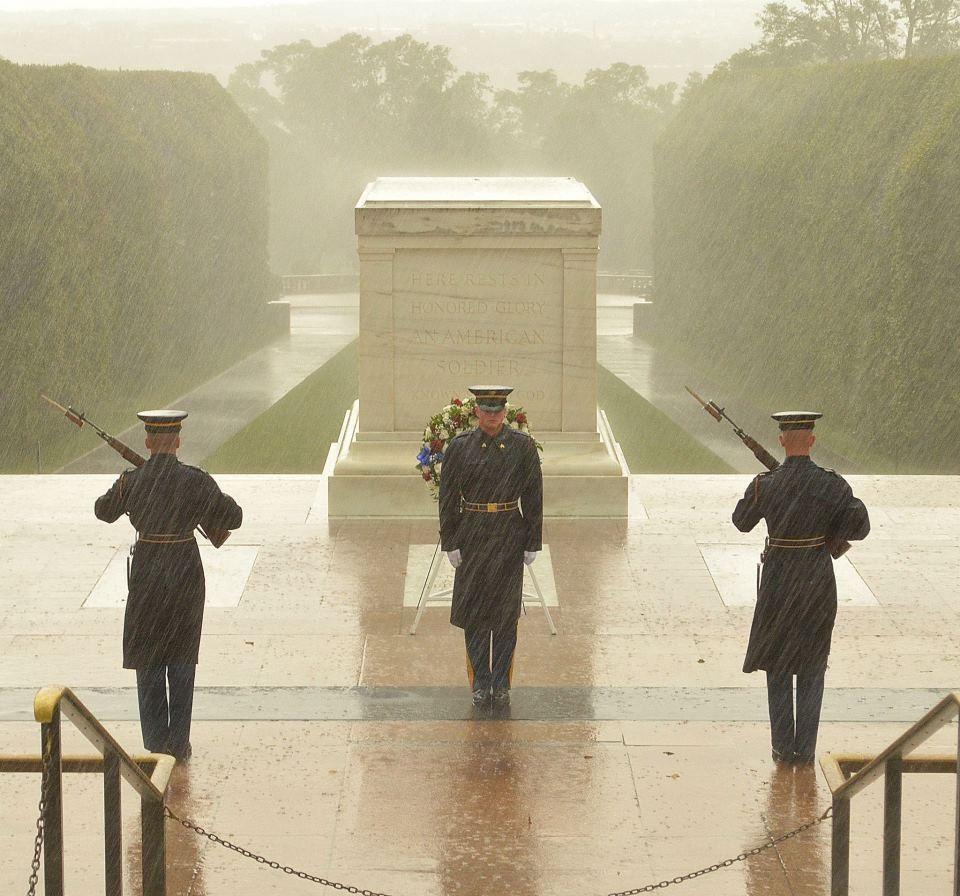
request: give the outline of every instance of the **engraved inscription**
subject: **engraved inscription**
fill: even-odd
[[[394,375],[397,397],[395,426],[399,429],[421,429],[423,421],[454,394],[465,396],[469,385],[478,382],[501,382],[514,387],[513,401],[526,407],[538,430],[559,429],[562,379],[563,293],[562,254],[557,250],[398,250],[394,260]]]

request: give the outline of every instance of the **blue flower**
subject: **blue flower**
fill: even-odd
[[[418,463],[422,466],[428,464],[430,460],[430,450],[428,445],[424,445],[421,450],[417,457]]]

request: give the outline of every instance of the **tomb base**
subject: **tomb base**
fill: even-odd
[[[416,468],[416,457],[421,447],[420,434],[413,432],[358,432],[359,408],[356,403],[336,447],[336,460],[328,480],[328,517],[333,518],[437,518],[437,504]],[[580,518],[585,517],[627,518],[629,471],[604,414],[598,411],[598,432],[579,432],[535,433],[543,445],[544,513],[546,517]]]

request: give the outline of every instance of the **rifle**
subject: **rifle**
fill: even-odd
[[[708,413],[718,422],[725,420],[731,424],[735,433],[763,466],[769,470],[773,470],[780,466],[780,462],[761,445],[741,428],[726,414],[725,410],[713,401],[706,401],[686,385],[685,388],[703,408]],[[849,542],[828,536],[826,540],[827,546],[833,558],[837,559],[847,552],[851,546]]]
[[[140,467],[147,462],[145,458],[115,437],[111,435],[86,417],[84,413],[77,411],[70,406],[64,407],[58,403],[41,393],[40,397],[53,407],[60,411],[73,423],[79,428],[87,425],[108,445],[129,463],[136,467]],[[230,530],[222,529],[215,529],[205,530],[203,526],[198,526],[199,531],[217,548],[221,547],[231,534]]]

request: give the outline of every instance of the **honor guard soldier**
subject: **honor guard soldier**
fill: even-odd
[[[867,510],[841,476],[814,463],[810,457],[815,421],[823,415],[816,412],[782,412],[772,415],[781,430],[779,441],[787,456],[780,466],[753,479],[733,513],[733,523],[740,531],[749,532],[764,518],[768,531],[755,610],[743,672],[766,671],[773,757],[775,761],[806,762],[814,761],[825,675],[837,609],[837,589],[829,543],[863,539],[871,530]],[[794,675],[796,679],[796,716],[794,712]]]
[[[187,414],[176,409],[138,412],[146,430],[145,444],[151,456],[142,466],[122,473],[108,492],[96,500],[95,515],[108,523],[127,513],[137,533],[129,575],[123,638],[123,667],[136,670],[142,738],[146,749],[185,760],[191,755],[190,735],[193,695],[205,600],[204,574],[194,530],[201,525],[206,529],[236,529],[242,524],[242,510],[233,499],[223,493],[209,473],[178,461],[181,425]]]
[[[474,706],[483,706],[491,695],[494,705],[507,706],[522,603],[523,565],[532,563],[542,546],[542,477],[540,460],[536,443],[530,436],[504,425],[507,397],[513,389],[503,386],[472,386],[469,391],[476,397],[477,429],[453,438],[445,452],[440,480],[439,509],[442,548],[456,570],[450,622],[464,631]]]

